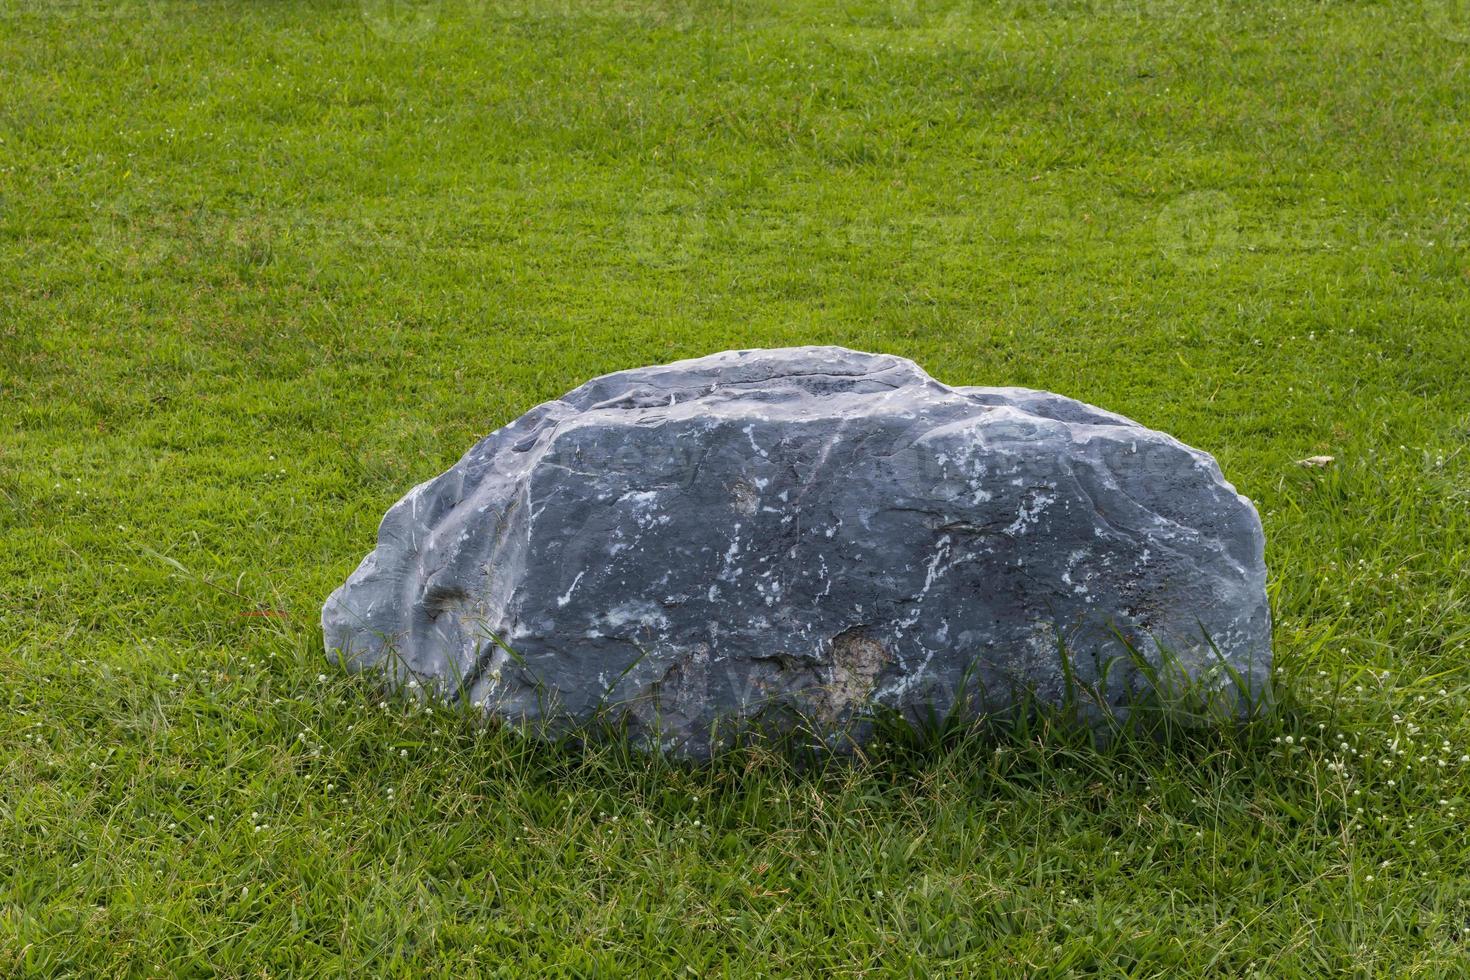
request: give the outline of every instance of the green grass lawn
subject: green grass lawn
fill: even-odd
[[[394,7],[382,0],[0,0],[0,976],[745,975],[1466,976],[1470,964],[1470,11],[1463,3],[900,0],[854,4],[463,0]],[[754,750],[696,770],[603,749],[554,751],[453,714],[418,710],[326,665],[316,621],[321,602],[371,547],[382,511],[492,429],[597,373],[729,348],[811,343],[905,354],[948,383],[1041,386],[1122,412],[1209,451],[1261,511],[1268,537],[1281,711],[1241,732],[1091,746],[1074,731],[980,731],[922,750],[887,748],[860,764],[802,769]],[[1337,463],[1310,471],[1294,461],[1322,453]]]

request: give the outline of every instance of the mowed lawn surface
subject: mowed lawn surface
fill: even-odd
[[[1470,16],[1460,4],[895,0],[855,4],[446,1],[415,6],[276,0],[0,0],[0,975],[748,975],[1463,976],[1470,968],[1470,92]],[[800,769],[756,750],[695,770],[604,749],[551,751],[443,710],[424,711],[326,665],[316,621],[321,602],[371,547],[385,507],[520,412],[601,372],[731,348],[812,343],[904,354],[948,383],[1042,386],[1119,411],[1216,454],[1227,476],[1260,507],[1268,537],[1281,711],[1246,731],[1091,747],[1076,732],[983,730],[922,750],[884,748],[859,765]]]

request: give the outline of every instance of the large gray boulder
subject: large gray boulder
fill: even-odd
[[[352,666],[387,670],[393,679],[544,730],[597,718],[625,721],[635,737],[678,755],[703,756],[742,726],[804,727],[831,744],[864,737],[872,714],[890,708],[916,719],[1001,708],[1029,695],[1105,717],[1148,693],[1159,667],[1236,712],[1265,691],[1272,656],[1262,528],[1254,507],[1225,480],[1212,457],[1123,417],[1058,395],[1024,388],[947,387],[906,359],[828,347],[730,352],[600,377],[487,435],[447,472],[410,490],[383,518],[376,547],[322,610],[326,647]]]

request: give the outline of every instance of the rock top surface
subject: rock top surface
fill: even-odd
[[[1148,685],[1138,662],[1173,664],[1199,686],[1258,697],[1270,676],[1271,646],[1261,523],[1210,456],[1118,415],[1054,394],[1021,388],[949,387],[906,359],[827,346],[732,352],[601,376],[486,436],[447,472],[414,488],[382,519],[376,548],[326,603],[322,618],[327,648],[355,667],[387,669],[394,678],[520,723],[624,719],[635,737],[678,755],[702,757],[743,725],[806,726],[832,743],[864,737],[872,711],[894,709],[916,719],[942,716],[958,703],[975,710],[1005,707],[1026,693],[1057,704],[1083,690],[1101,709],[1126,704]]]

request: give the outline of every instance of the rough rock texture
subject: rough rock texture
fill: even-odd
[[[702,756],[745,722],[778,728],[800,719],[836,741],[866,732],[862,719],[881,706],[919,717],[944,714],[953,706],[999,708],[1026,692],[1052,702],[1089,690],[1102,707],[1126,703],[1147,684],[1137,658],[1175,663],[1200,684],[1258,697],[1268,680],[1271,650],[1261,524],[1253,506],[1224,480],[1213,458],[1125,418],[1058,395],[1028,389],[945,386],[905,359],[828,347],[731,352],[597,378],[486,436],[446,473],[415,488],[386,513],[375,548],[322,610],[326,646],[353,666],[387,668],[395,678],[521,722],[624,717],[634,734],[677,754]]]

